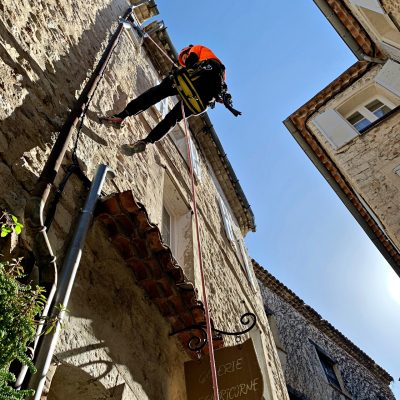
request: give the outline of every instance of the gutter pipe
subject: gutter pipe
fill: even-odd
[[[87,199],[83,208],[68,249],[66,254],[59,281],[59,286],[56,292],[51,317],[57,320],[53,333],[44,336],[38,352],[35,365],[38,371],[31,378],[29,386],[36,390],[33,400],[40,400],[48,372],[61,329],[61,325],[64,317],[80,262],[87,233],[93,217],[93,213],[98,200],[100,198],[103,185],[108,174],[114,177],[114,172],[107,166],[102,164],[98,166],[95,177],[92,183]],[[62,305],[62,309],[56,308]]]
[[[234,184],[235,189],[242,200],[244,204],[244,207],[249,214],[250,215],[250,219],[248,227],[254,232],[256,231],[256,228],[254,215],[250,205],[245,195],[237,177],[225,152],[220,141],[211,121],[207,113],[204,113],[201,117],[205,123],[209,132],[219,151],[227,167],[229,173],[232,177],[232,181]]]
[[[57,139],[35,187],[31,196],[28,200],[25,209],[25,219],[28,235],[33,238],[33,251],[39,271],[39,284],[46,288],[47,303],[42,314],[42,318],[47,316],[54,297],[57,285],[57,271],[56,258],[53,252],[47,233],[47,229],[44,222],[44,209],[49,195],[63,160],[75,127],[96,87],[99,80],[104,72],[113,51],[118,42],[123,29],[123,24],[121,21],[115,32],[112,36],[108,44],[91,77],[85,86],[61,129]],[[23,366],[17,380],[16,387],[20,389],[28,369]],[[43,326],[39,325],[37,332],[37,338],[34,342],[33,349],[34,353],[38,343],[38,338],[41,334]],[[129,18],[133,11],[133,7],[129,7],[122,18]]]
[[[46,229],[43,222],[43,213],[46,202],[64,157],[75,126],[79,119],[90,97],[93,93],[99,80],[104,72],[108,62],[122,32],[123,24],[119,23],[117,30],[113,35],[105,51],[91,77],[85,86],[62,128],[54,145],[51,153],[45,165],[36,185],[32,195],[28,201],[25,211],[25,218],[28,226],[34,234],[34,247],[33,251],[39,267],[40,279],[40,283],[51,287],[56,280],[57,274],[55,259],[47,235]],[[132,12],[133,8],[131,6],[124,15],[124,18],[128,18]]]

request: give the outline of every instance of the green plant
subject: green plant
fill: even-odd
[[[49,323],[48,333],[55,325],[56,321],[52,321],[40,317],[46,302],[44,294],[44,288],[37,286],[33,288],[29,285],[23,284],[20,280],[25,275],[21,264],[22,258],[9,261],[0,261],[0,400],[21,400],[35,392],[31,390],[16,390],[9,384],[15,381],[15,375],[10,372],[10,365],[15,359],[28,366],[31,372],[35,372],[35,368],[32,362],[26,355],[27,346],[35,338],[38,324]],[[10,232],[20,233],[23,226],[15,216],[3,211],[0,219],[1,237],[6,237]]]
[[[23,226],[18,220],[17,217],[5,211],[3,211],[1,216],[0,219],[0,229],[1,227],[0,237],[4,237],[8,235],[10,233],[14,231],[17,235],[21,233]]]
[[[17,391],[10,386],[9,383],[15,381],[15,376],[9,372],[10,365],[12,361],[17,360],[28,366],[31,371],[35,372],[34,366],[30,359],[26,356],[27,345],[34,339],[38,323],[41,323],[36,318],[42,312],[46,299],[43,293],[44,289],[40,287],[33,288],[29,285],[26,285],[17,280],[23,276],[23,268],[21,264],[21,259],[13,259],[12,261],[0,262],[0,399],[19,400],[32,393],[32,391],[21,390]]]

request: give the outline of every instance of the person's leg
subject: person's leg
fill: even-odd
[[[177,94],[176,88],[173,88],[171,79],[167,76],[160,84],[153,87],[146,91],[140,95],[135,99],[128,103],[124,110],[114,116],[118,117],[125,118],[129,116],[135,115],[143,111],[167,97]]]
[[[143,140],[148,143],[154,143],[159,140],[167,134],[177,123],[183,119],[182,110],[182,101],[179,101],[165,117],[165,118],[158,123],[148,135],[147,137]],[[184,105],[185,112],[185,116],[188,117],[192,114],[190,110]]]
[[[176,89],[173,87],[171,78],[167,76],[160,84],[153,87],[148,90],[129,103],[121,112],[108,117],[100,117],[101,122],[106,125],[112,126],[117,129],[120,129],[123,125],[124,119],[129,116],[138,114],[143,111],[167,97],[172,95],[176,95],[177,93]]]
[[[165,117],[160,123],[156,125],[146,138],[138,141],[132,145],[124,145],[121,150],[127,155],[132,155],[136,153],[144,151],[148,143],[154,143],[159,140],[167,134],[170,130],[173,127],[180,121],[183,119],[182,110],[182,103],[180,100],[169,113]],[[192,112],[184,105],[185,111],[185,116],[186,118],[192,115]]]

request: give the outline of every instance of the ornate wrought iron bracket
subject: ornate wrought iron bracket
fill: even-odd
[[[184,332],[192,332],[193,336],[188,340],[188,348],[192,351],[197,352],[201,351],[203,347],[207,344],[206,322],[201,323],[192,325],[173,332],[168,336],[172,336]],[[234,332],[230,332],[214,328],[213,323],[211,328],[213,335],[213,340],[222,340],[222,335],[236,336],[236,340],[239,341],[241,336],[249,332],[256,324],[257,320],[256,315],[250,312],[247,312],[240,317],[240,321],[242,325],[246,327],[245,329],[240,331]]]

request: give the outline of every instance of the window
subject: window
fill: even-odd
[[[236,251],[240,260],[240,263],[247,276],[247,277],[253,288],[255,290],[257,289],[257,285],[254,278],[253,277],[253,272],[251,264],[244,244],[244,240],[240,238],[240,239],[236,240]]]
[[[384,118],[389,112],[400,105],[400,65],[389,60],[382,68],[374,78],[375,81],[356,93],[348,91],[352,94],[347,97],[339,104],[334,108],[329,108],[318,113],[312,120],[312,122],[334,149],[339,149],[357,137],[377,121]]]
[[[168,98],[164,98],[166,99],[163,99],[155,105],[155,107],[159,113],[160,115],[160,119],[163,119],[169,111],[168,102],[169,104]],[[161,83],[162,82],[158,81],[156,83],[157,85]]]
[[[171,130],[170,136],[177,148],[179,152],[186,162],[188,166],[189,164],[188,159],[186,139],[184,131],[183,123],[179,123]],[[199,154],[197,150],[196,146],[190,134],[190,129],[189,131],[189,144],[191,153],[192,165],[194,174],[196,178],[197,182],[201,182],[201,167]]]
[[[384,100],[376,99],[370,100],[366,105],[360,106],[358,110],[351,114],[347,119],[350,123],[352,125],[356,128],[358,132],[362,133],[364,131],[374,122],[385,116],[389,112],[393,109],[391,105],[384,104]]]
[[[164,205],[162,212],[162,228],[161,230],[163,242],[170,247],[172,247],[171,242],[171,217]]]
[[[303,395],[298,391],[294,389],[288,385],[287,388],[290,400],[307,400],[305,396]]]
[[[238,258],[240,264],[246,275],[248,280],[255,291],[257,288],[257,284],[253,276],[253,272],[251,264],[245,247],[244,240],[240,237],[239,239],[235,234],[233,221],[231,213],[222,197],[218,195],[218,201],[220,209],[221,214],[223,221],[225,233],[227,238],[230,242]]]
[[[220,209],[226,235],[226,236],[232,243],[234,247],[235,245],[235,239],[232,226],[233,224],[231,215],[224,201],[221,196],[218,196],[218,201]]]
[[[349,117],[347,119],[350,123],[352,125],[360,132],[371,124],[371,121],[358,112],[356,112]]]
[[[165,245],[169,247],[174,258],[182,268],[188,279],[194,282],[194,253],[193,242],[192,219],[192,214],[188,204],[182,199],[184,198],[168,173],[164,173],[163,200],[163,204],[159,216],[162,239]]]
[[[392,109],[378,100],[374,100],[366,106],[367,109],[374,114],[377,119],[378,117],[378,119],[382,117],[386,114]]]
[[[330,384],[341,390],[341,387],[337,376],[334,368],[335,364],[336,363],[332,360],[324,353],[317,348],[317,353],[321,364],[327,379]]]
[[[287,361],[287,353],[283,344],[281,340],[279,332],[276,318],[273,312],[266,308],[267,309],[265,309],[270,330],[272,334],[274,341],[278,354],[281,364],[282,368],[284,372],[286,371]]]

